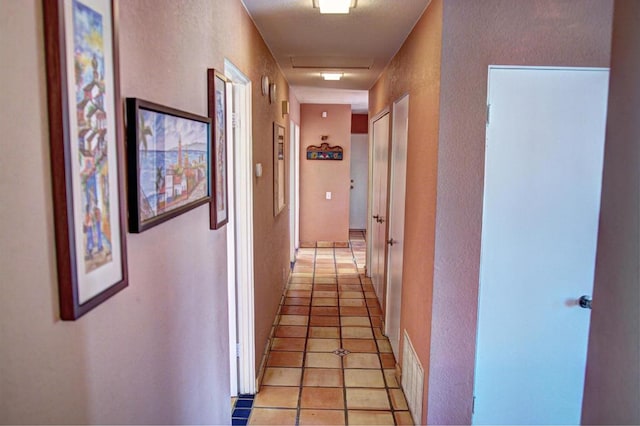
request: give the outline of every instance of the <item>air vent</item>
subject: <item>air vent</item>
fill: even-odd
[[[329,70],[333,69],[337,70],[356,69],[362,69],[367,70],[371,68],[374,62],[373,58],[359,57],[335,57],[327,56],[315,57],[298,56],[290,58],[293,69],[322,69]]]
[[[406,397],[409,408],[415,424],[421,424],[422,418],[423,397],[424,385],[424,370],[419,360],[406,330],[404,330],[403,356],[402,367],[402,375],[401,384]]]

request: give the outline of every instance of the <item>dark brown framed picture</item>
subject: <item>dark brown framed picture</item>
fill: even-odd
[[[212,155],[212,194],[210,208],[210,229],[219,229],[228,222],[228,196],[227,173],[227,85],[230,81],[221,73],[213,69],[208,69],[207,73],[208,83],[208,114],[212,121],[213,132]]]
[[[136,98],[126,98],[127,118],[127,165],[128,187],[129,229],[133,233],[139,233],[206,203],[210,202],[210,156],[211,150],[210,133],[211,121],[208,117],[200,116]]]
[[[58,281],[61,320],[75,320],[128,286],[124,193],[124,156],[122,140],[122,115],[119,95],[116,14],[112,0],[43,0],[48,96],[48,103]]]
[[[286,174],[285,159],[285,127],[279,124],[274,122],[273,129],[273,162],[274,180],[273,184],[274,188],[274,216],[276,216],[285,208],[285,178]]]

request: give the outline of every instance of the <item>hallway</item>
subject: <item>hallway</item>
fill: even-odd
[[[351,248],[334,247],[301,248],[272,331],[271,346],[259,392],[255,397],[248,424],[308,425],[314,424],[335,425],[377,424],[400,425],[413,424],[403,393],[395,376],[395,360],[388,340],[382,333],[382,313],[370,280],[364,274],[365,243],[363,231],[351,231],[350,236]],[[247,424],[239,416],[250,412],[236,408],[233,424]],[[237,407],[250,405],[249,400],[241,404],[242,396]]]

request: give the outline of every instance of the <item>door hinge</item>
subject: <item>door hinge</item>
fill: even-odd
[[[236,346],[236,357],[239,358],[240,356],[241,347],[240,343],[237,343]]]
[[[476,398],[477,397],[473,396],[472,405],[472,414],[476,413],[475,412],[475,406]]]
[[[490,123],[490,114],[491,104],[487,104],[486,109],[486,125],[488,126]]]

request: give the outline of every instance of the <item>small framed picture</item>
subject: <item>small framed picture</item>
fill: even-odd
[[[231,83],[224,75],[213,69],[208,69],[208,113],[213,125],[212,162],[213,188],[210,209],[210,229],[218,229],[225,225],[228,221],[227,149],[227,85]]]
[[[210,156],[211,152],[210,129],[211,120],[207,117],[200,116],[135,98],[127,98],[127,136],[129,227],[130,232],[139,233],[199,206],[208,203],[210,199]]]

